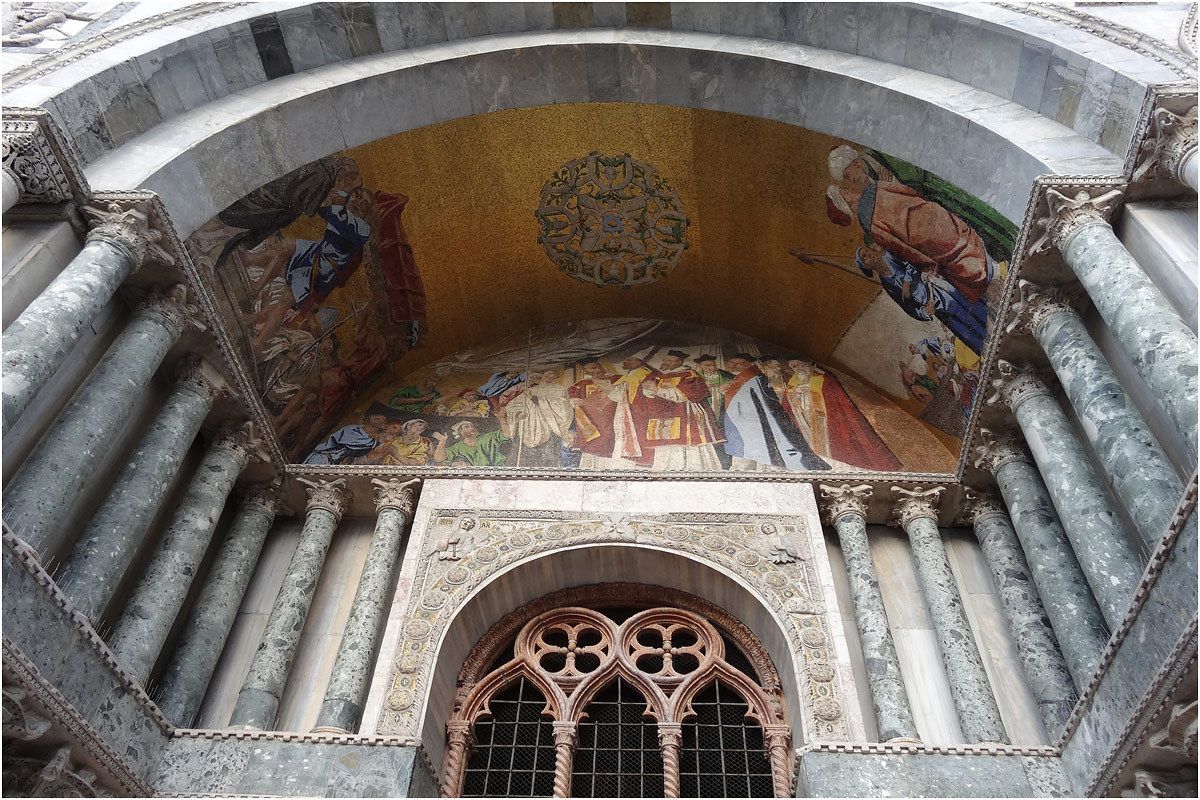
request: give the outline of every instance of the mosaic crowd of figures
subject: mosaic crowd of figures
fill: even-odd
[[[802,357],[786,355],[739,334],[703,326],[624,317],[556,325],[501,340],[422,369],[378,393],[357,419],[348,421],[316,445],[303,462],[312,465],[367,464],[398,466],[501,467],[544,470],[763,471],[896,470],[952,465],[954,456],[929,430],[922,430],[930,448],[920,462],[903,457],[915,451],[905,441],[919,425],[891,400],[854,379]],[[929,457],[941,453],[941,464]]]

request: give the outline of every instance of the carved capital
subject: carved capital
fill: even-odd
[[[191,389],[202,396],[214,400],[223,395],[231,394],[232,390],[224,376],[206,360],[199,355],[191,354],[180,361],[176,369],[176,376],[177,384]]]
[[[660,742],[660,746],[665,749],[669,747],[677,749],[681,746],[682,738],[682,727],[681,723],[659,722],[657,727],[658,737]]]
[[[564,721],[556,720],[552,723],[553,736],[556,747],[567,747],[573,749],[577,739],[578,731],[576,722],[568,720]]]
[[[1014,412],[1026,401],[1035,397],[1045,395],[1050,396],[1051,392],[1039,371],[1029,365],[1017,366],[1000,358],[995,365],[1000,376],[992,381],[994,392],[986,401],[993,406],[1003,402]]]
[[[450,720],[447,724],[447,736],[450,744],[457,744],[463,746],[470,745],[473,739],[471,722],[466,720]]]
[[[946,491],[945,487],[937,486],[927,489],[908,489],[894,485],[891,490],[896,502],[893,513],[895,522],[902,528],[906,528],[912,521],[922,518],[927,518],[932,520],[936,523],[938,519],[940,496]]]
[[[225,451],[233,457],[243,469],[255,461],[267,461],[267,455],[264,442],[257,432],[253,422],[245,422],[240,425],[223,427],[213,442],[212,449]]]
[[[1167,751],[1173,755],[1194,762],[1197,758],[1197,701],[1177,703],[1172,709],[1166,725],[1150,736],[1149,745],[1154,748]]]
[[[37,119],[15,119],[5,118],[3,122],[2,149],[3,170],[14,180],[20,191],[21,202],[45,203],[50,204],[63,202],[72,199],[72,187],[66,171],[61,163],[43,126]]]
[[[1077,315],[1075,308],[1082,295],[1082,287],[1078,284],[1055,287],[1042,287],[1021,278],[1017,284],[1018,298],[1013,308],[1014,314],[1013,318],[1006,328],[1008,332],[1020,331],[1036,335],[1041,326],[1053,317],[1065,314]]]
[[[340,519],[344,512],[350,496],[345,479],[330,480],[297,478],[297,481],[307,486],[308,501],[305,509],[310,512],[315,509],[321,509],[327,511]]]
[[[962,514],[962,520],[971,525],[989,515],[997,514],[1006,515],[1007,511],[1003,501],[992,492],[966,487],[964,489],[965,502]]]
[[[154,317],[178,337],[186,328],[190,327],[200,330],[206,330],[199,307],[189,302],[187,287],[182,284],[177,284],[167,289],[152,291],[144,295],[137,303],[137,314]]]
[[[51,728],[51,721],[29,708],[29,699],[27,691],[19,685],[3,685],[3,734],[5,738],[12,737],[26,742],[41,738]]]
[[[163,233],[151,227],[148,214],[134,206],[123,207],[120,203],[110,202],[103,206],[87,206],[82,209],[92,227],[87,236],[88,241],[104,241],[115,245],[125,250],[133,261],[133,270],[140,268],[148,256],[161,263],[168,265],[174,264],[174,258],[158,244],[163,240]]]
[[[1189,157],[1195,157],[1197,150],[1197,108],[1193,94],[1190,109],[1157,107],[1151,117],[1149,130],[1139,150],[1138,161],[1133,176],[1135,181],[1150,180],[1163,177],[1183,182],[1182,169]]]
[[[1000,468],[1009,463],[1016,462],[1032,463],[1032,459],[1013,433],[997,433],[985,428],[980,428],[978,437],[979,441],[974,450],[974,463],[976,467],[994,475]]]
[[[280,484],[277,480],[270,483],[251,487],[244,492],[242,499],[244,505],[254,506],[269,516],[274,516],[278,507]]]
[[[410,518],[413,511],[413,498],[416,486],[420,484],[420,479],[415,478],[404,481],[397,479],[385,479],[374,478],[371,482],[375,487],[375,495],[376,510],[380,512],[387,508],[396,509]]]
[[[867,510],[867,502],[872,492],[872,488],[868,485],[857,485],[843,484],[839,486],[820,485],[820,490],[823,498],[822,507],[830,524],[834,524],[838,518],[846,514],[855,514],[865,518]]]
[[[1097,224],[1108,224],[1107,220],[1123,197],[1123,190],[1113,189],[1098,195],[1098,189],[1077,191],[1073,196],[1068,196],[1055,188],[1047,188],[1045,192],[1046,211],[1034,222],[1034,226],[1043,231],[1039,238],[1030,246],[1030,253],[1035,254],[1045,252],[1053,247],[1060,248],[1071,235],[1086,226]]]

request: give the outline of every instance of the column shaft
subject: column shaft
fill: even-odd
[[[316,723],[318,729],[352,732],[357,728],[370,679],[370,674],[401,546],[408,519],[405,513],[397,508],[384,508],[379,512],[373,538],[337,654],[332,673]]]
[[[1036,394],[1015,404],[1014,413],[1051,496],[1059,518],[1111,630],[1116,627],[1128,609],[1143,570],[1143,565],[1107,490],[1092,466],[1056,399],[1048,394]]]
[[[177,341],[181,333],[181,319],[152,304],[137,312],[94,370],[65,407],[6,488],[5,522],[45,559],[54,556],[65,545],[71,508],[99,462],[107,453],[171,346]]]
[[[19,202],[22,194],[22,187],[19,180],[8,168],[4,168],[0,177],[0,182],[2,202],[0,205],[0,211],[4,212],[8,211]]]
[[[1078,317],[1069,307],[1061,306],[1061,313],[1055,313],[1036,325],[1034,333],[1050,361],[1098,457],[1130,515],[1143,541],[1152,550],[1165,533],[1183,491],[1182,483],[1144,421],[1128,398],[1112,369]]]
[[[118,661],[144,683],[148,680],[178,614],[185,600],[192,580],[208,547],[230,491],[248,460],[245,453],[224,445],[223,440],[212,447],[198,466],[172,521],[159,542],[109,640],[109,645]]]
[[[268,730],[274,723],[279,704],[296,652],[302,630],[324,562],[326,554],[340,516],[323,507],[311,507],[308,511],[297,548],[288,567],[278,596],[240,692],[229,725]]]
[[[1029,574],[1016,534],[1007,516],[999,510],[974,514],[973,527],[993,576],[1030,688],[1037,699],[1039,710],[1052,740],[1064,729],[1077,699],[1075,686]]]
[[[1107,223],[1098,220],[1079,226],[1066,234],[1060,244],[1062,255],[1086,289],[1097,309],[1133,362],[1139,373],[1151,387],[1193,452],[1197,449],[1197,339],[1146,275]]]
[[[83,532],[60,572],[59,583],[79,611],[96,622],[110,601],[149,531],[213,402],[213,394],[203,386],[190,380],[180,380],[115,482],[112,489]]]
[[[952,573],[936,521],[928,516],[905,518],[904,528],[910,539],[920,584],[931,617],[963,733],[970,743],[987,742],[1006,743],[1003,724]]]
[[[3,335],[3,432],[7,433],[39,390],[58,368],[82,330],[112,298],[120,285],[139,263],[139,257],[135,251],[113,238],[98,236],[89,238],[81,251],[54,280],[12,323]]]
[[[264,541],[275,517],[275,500],[270,494],[254,493],[243,500],[212,566],[205,584],[192,609],[178,645],[161,681],[158,704],[166,717],[179,726],[188,727],[193,723],[236,617],[244,595],[258,561]]]
[[[1103,616],[1057,516],[1048,493],[1035,467],[1027,461],[1011,461],[995,469],[995,476],[1030,568],[1031,574],[1077,688],[1088,685],[1108,638]]]
[[[880,742],[899,738],[918,739],[918,733],[909,705],[888,623],[888,619],[873,562],[870,556],[865,519],[858,513],[843,513],[834,520],[849,578],[855,617],[866,666],[867,678],[878,725]]]

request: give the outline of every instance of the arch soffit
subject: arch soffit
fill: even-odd
[[[701,33],[676,33],[664,44],[660,32],[634,30],[583,30],[501,35],[357,59],[277,79],[206,104],[156,126],[87,167],[88,181],[98,190],[148,189],[159,193],[184,237],[248,192],[307,163],[343,150],[430,124],[493,111],[569,102],[629,102],[707,108],[775,120],[858,142],[912,162],[956,184],[1018,223],[1023,216],[1030,186],[1039,174],[1118,174],[1124,160],[1064,126],[1015,103],[952,80],[875,60],[797,45]],[[657,79],[690,74],[690,83]],[[586,76],[578,74],[577,64],[586,64]]]

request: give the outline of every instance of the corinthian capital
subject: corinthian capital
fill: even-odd
[[[187,386],[199,394],[213,400],[224,394],[230,394],[232,390],[224,376],[204,358],[195,354],[190,354],[180,361],[176,368],[176,376],[178,384]]]
[[[946,491],[945,487],[937,486],[923,490],[892,486],[891,491],[896,500],[893,513],[896,523],[903,528],[913,521],[920,518],[927,518],[937,522],[940,496]]]
[[[395,509],[407,516],[411,516],[413,509],[413,497],[416,486],[420,484],[420,479],[415,478],[404,481],[397,479],[391,479],[387,480],[376,478],[371,481],[375,485],[376,501],[376,509],[380,512],[387,508]]]
[[[1013,308],[1015,316],[1007,326],[1007,332],[1021,331],[1036,335],[1041,326],[1050,319],[1061,314],[1076,314],[1075,305],[1081,295],[1082,289],[1078,284],[1071,284],[1069,288],[1065,286],[1051,287],[1043,287],[1021,278],[1017,283],[1018,299]]]
[[[1046,212],[1034,222],[1035,227],[1044,230],[1042,234],[1030,247],[1030,253],[1035,254],[1048,251],[1053,247],[1061,248],[1066,240],[1075,232],[1086,226],[1096,224],[1107,224],[1107,220],[1123,196],[1123,190],[1113,189],[1098,195],[1098,190],[1079,190],[1071,197],[1054,188],[1047,188],[1045,192]]]
[[[88,241],[106,241],[127,251],[133,261],[135,271],[143,264],[148,256],[161,263],[168,265],[174,264],[174,258],[158,244],[163,238],[163,234],[151,227],[148,215],[136,207],[124,207],[118,203],[111,202],[101,206],[88,206],[82,209],[92,226],[87,236]]]
[[[269,483],[250,487],[243,495],[243,504],[256,506],[268,515],[275,515],[279,499],[280,482],[276,480]]]
[[[1013,433],[997,433],[985,428],[980,428],[978,435],[979,442],[974,449],[974,463],[976,467],[992,474],[1008,463],[1017,462],[1032,463],[1031,458]]]
[[[178,336],[182,334],[184,329],[190,327],[203,331],[206,327],[202,317],[202,313],[198,306],[189,302],[187,287],[182,284],[176,284],[170,288],[151,291],[140,299],[137,304],[137,313],[155,317]]]
[[[308,499],[306,507],[308,512],[318,508],[327,511],[340,519],[344,512],[350,496],[345,479],[341,478],[333,480],[297,478],[297,481],[309,487],[307,491]]]
[[[966,487],[964,489],[965,502],[962,515],[963,521],[971,524],[989,515],[1006,513],[1006,508],[1003,503],[993,492]]]
[[[246,422],[239,425],[233,425],[223,428],[218,434],[212,445],[213,449],[221,449],[232,455],[240,464],[243,469],[252,462],[269,460],[263,440],[256,430],[253,422]]]
[[[1182,169],[1189,157],[1195,157],[1197,150],[1197,108],[1194,94],[1191,98],[1191,106],[1187,110],[1158,108],[1152,114],[1148,133],[1139,150],[1138,163],[1133,175],[1134,181],[1149,180],[1159,177],[1169,177],[1180,181],[1184,181]]]
[[[837,519],[846,514],[856,514],[865,518],[867,510],[867,502],[872,492],[872,488],[868,485],[857,485],[843,484],[839,486],[819,485],[823,499],[822,506],[827,519],[832,525]]]
[[[1046,382],[1036,369],[1028,365],[1019,367],[1002,359],[997,361],[997,367],[1000,377],[992,381],[994,392],[986,401],[994,406],[1001,402],[1005,403],[1015,412],[1025,402],[1034,397],[1051,394]]]

